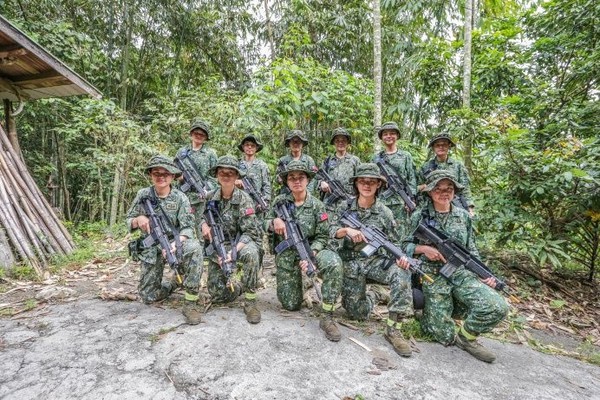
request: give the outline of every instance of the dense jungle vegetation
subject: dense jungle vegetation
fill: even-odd
[[[574,272],[583,280],[592,282],[597,274],[600,245],[600,2],[592,0],[520,1],[477,0],[457,1],[429,0],[327,0],[199,1],[183,0],[5,0],[0,3],[1,14],[98,88],[105,97],[100,101],[83,97],[29,102],[17,121],[23,154],[37,182],[67,219],[75,224],[101,221],[110,226],[121,223],[136,190],[147,183],[142,168],[150,155],[159,152],[171,155],[189,139],[186,132],[192,118],[203,118],[213,126],[210,144],[220,154],[232,152],[244,133],[259,133],[266,148],[259,154],[272,168],[283,151],[283,135],[287,129],[306,129],[311,139],[307,152],[320,164],[330,150],[328,137],[333,128],[345,126],[355,138],[350,152],[369,160],[378,141],[374,135],[376,92],[373,75],[382,77],[382,121],[396,121],[404,128],[400,146],[412,153],[418,167],[426,159],[428,138],[441,129],[449,131],[459,144],[453,155],[463,159],[470,171],[476,202],[480,248],[504,254],[516,254],[539,267]],[[374,43],[381,41],[380,58],[375,56]],[[374,25],[381,24],[381,37],[374,35]],[[466,51],[470,52],[472,64],[463,63]]]

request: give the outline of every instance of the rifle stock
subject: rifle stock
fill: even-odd
[[[332,178],[325,170],[321,169],[315,174],[318,178],[324,181],[328,184],[331,191],[326,197],[324,202],[326,206],[331,206],[336,204],[339,200],[343,200],[348,201],[354,197],[347,193],[342,185],[339,180]]]
[[[205,199],[208,192],[207,184],[197,172],[197,167],[194,161],[190,158],[187,150],[184,150],[181,154],[177,154],[174,160],[175,165],[181,170],[184,182],[180,187],[180,190],[185,193],[193,189],[198,195],[200,199]],[[187,164],[183,161],[187,158],[189,164]]]
[[[414,200],[414,196],[408,184],[405,179],[395,173],[390,173],[381,160],[377,160],[376,163],[382,174],[387,180],[388,189],[381,194],[382,198],[387,198],[394,194],[399,195],[402,199],[410,212],[414,211],[416,207],[416,204]]]
[[[241,179],[244,190],[248,193],[257,205],[257,208],[261,211],[266,212],[269,208],[267,203],[263,197],[260,194],[256,188],[252,179],[247,177]]]

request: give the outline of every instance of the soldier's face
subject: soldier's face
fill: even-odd
[[[382,141],[386,144],[391,144],[395,143],[398,139],[398,135],[396,131],[394,130],[384,130],[382,133]]]
[[[290,172],[287,176],[287,184],[291,192],[299,194],[305,191],[308,184],[308,176],[303,172],[296,171]]]
[[[190,134],[192,142],[193,145],[198,146],[202,145],[203,143],[207,141],[208,136],[207,135],[203,130],[199,129],[194,129]]]
[[[435,141],[432,146],[435,154],[437,157],[442,158],[448,155],[449,150],[450,146],[450,142],[448,140],[444,139],[440,139],[440,140]]]
[[[245,141],[242,146],[244,153],[245,154],[249,156],[256,154],[257,150],[257,146],[254,142],[250,141]]]
[[[431,198],[434,204],[441,205],[447,205],[451,202],[454,197],[455,189],[454,185],[450,179],[444,179],[437,183],[434,189],[429,192]]]
[[[366,197],[371,197],[375,196],[377,189],[381,187],[382,183],[379,179],[371,178],[356,178],[356,186],[358,191],[361,196]]]
[[[347,137],[343,136],[336,136],[333,141],[335,147],[337,151],[345,151],[347,148],[349,143]]]
[[[232,185],[239,176],[236,170],[229,168],[219,167],[217,170],[217,178],[218,182],[222,185]]]
[[[154,186],[158,189],[164,188],[170,186],[171,183],[174,177],[174,175],[164,168],[160,167],[156,167],[151,169],[150,174],[151,179]]]
[[[289,146],[291,150],[296,151],[301,151],[303,147],[303,143],[302,140],[296,137],[294,138],[292,138],[289,142]]]

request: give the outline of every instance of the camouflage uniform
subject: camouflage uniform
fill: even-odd
[[[179,149],[177,154],[180,156],[186,152],[198,168],[197,172],[202,179],[208,181],[208,186],[212,189],[216,188],[217,184],[214,178],[208,175],[209,170],[215,166],[217,162],[217,156],[215,150],[210,148],[205,142],[199,150],[193,150],[191,145],[187,145]],[[196,228],[200,226],[199,222],[204,211],[205,204],[205,200],[201,199],[193,190],[187,193],[191,205],[193,214],[196,222]],[[198,128],[203,130],[207,135],[207,141],[210,137],[210,131],[207,124],[202,121],[195,121],[190,128],[190,132]],[[202,242],[202,236],[197,229],[197,237]],[[184,162],[191,167],[191,164],[187,158]]]
[[[152,186],[138,191],[135,199],[127,214],[127,222],[129,230],[132,231],[132,220],[141,215],[147,215],[140,201],[143,198],[150,195],[156,196],[159,204],[154,208],[158,215],[162,215],[161,207],[169,221],[174,228],[179,230],[179,235],[189,238],[182,243],[183,251],[182,267],[185,278],[183,284],[186,291],[186,295],[197,296],[199,289],[201,270],[201,248],[199,242],[195,238],[194,223],[188,198],[181,192],[173,187],[167,197],[163,198],[157,197]],[[161,300],[169,296],[176,288],[176,284],[169,281],[162,281],[164,265],[164,261],[160,245],[156,244],[140,252],[139,257],[142,263],[138,289],[140,296],[145,303],[149,303]],[[148,235],[143,231],[141,240]]]
[[[461,194],[463,196],[468,207],[474,206],[474,204],[470,188],[470,180],[465,165],[459,161],[448,157],[445,162],[438,162],[435,156],[433,158],[424,163],[420,169],[418,178],[420,183],[425,183],[428,175],[435,170],[449,170],[463,187]],[[428,147],[431,148],[436,140],[445,139],[449,141],[451,147],[456,146],[447,133],[442,133],[434,136],[430,141]]]
[[[284,143],[285,147],[289,147],[289,142],[296,137],[300,138],[304,144],[299,160],[306,164],[309,170],[316,172],[318,169],[315,162],[312,157],[304,153],[305,147],[309,142],[304,132],[297,130],[291,130],[286,136]],[[280,179],[280,174],[286,170],[286,166],[295,159],[289,154],[282,157],[278,160],[276,172],[275,173],[277,185],[280,187],[277,193],[279,195],[288,192],[287,186]],[[315,193],[317,181],[315,180],[311,180],[307,188],[309,193]]]
[[[422,269],[434,279],[433,283],[423,282],[423,289],[425,300],[424,314],[421,322],[424,330],[432,335],[436,340],[445,345],[452,344],[455,340],[456,327],[453,317],[465,317],[463,328],[475,335],[491,331],[508,314],[508,305],[502,296],[495,290],[480,281],[477,275],[460,266],[448,280],[438,274],[443,263],[428,260],[425,256],[421,254]],[[452,206],[449,213],[437,213],[432,204],[424,205],[422,213],[416,212],[411,217],[411,233],[415,230],[421,220],[426,221],[460,243],[475,256],[479,257],[474,238],[472,222],[467,211],[461,208]],[[458,191],[462,187],[448,171],[440,171],[431,174],[428,179],[429,185],[425,190],[429,192],[441,179],[452,179]],[[404,242],[407,255],[412,258],[417,244],[429,244],[420,242],[410,235]]]
[[[237,188],[234,189],[231,199],[227,200],[222,198],[221,189],[219,188],[207,195],[207,201],[217,201],[220,217],[220,223],[227,241],[226,248],[230,251],[232,241],[244,243],[246,245],[238,252],[236,262],[239,268],[243,268],[242,274],[242,285],[247,300],[255,300],[256,296],[259,262],[259,256],[257,244],[261,230],[254,211],[254,203],[248,194]],[[216,253],[211,244],[206,244],[206,251],[208,262],[208,277],[207,286],[213,302],[220,303],[232,302],[242,291],[231,291],[227,284],[227,280],[218,262]],[[216,166],[211,169],[210,173],[214,177],[219,166],[237,170],[238,161],[232,156],[227,155],[219,158]],[[206,222],[203,215],[201,224]]]
[[[382,249],[370,257],[365,257],[357,250],[351,240],[344,238],[339,253],[344,265],[344,280],[342,292],[342,304],[351,318],[359,320],[366,320],[377,303],[377,299],[367,296],[366,291],[367,280],[389,285],[391,290],[391,298],[388,304],[389,313],[396,313],[401,319],[411,317],[413,313],[412,304],[412,293],[410,283],[410,272],[397,267],[394,258]],[[333,216],[329,231],[331,237],[335,237],[336,231],[343,227],[339,221],[342,214],[348,209],[356,213],[362,224],[381,229],[392,243],[399,245],[400,241],[397,235],[397,227],[392,214],[388,207],[377,201],[368,209],[359,208],[355,198],[350,205],[341,203]]]
[[[322,292],[324,310],[329,312],[333,311],[333,307],[341,291],[342,283],[342,264],[340,258],[331,248],[328,233],[329,224],[328,215],[322,202],[308,193],[304,203],[294,208],[292,217],[298,221],[303,235],[309,242],[312,250],[316,253],[316,266],[323,279]],[[285,310],[299,310],[303,300],[303,291],[301,271],[298,265],[300,261],[297,251],[293,248],[289,248],[275,256],[277,287],[277,296]],[[315,175],[300,161],[289,162],[286,170],[281,174],[282,180],[286,182],[287,174],[291,171],[304,171],[309,178]],[[273,205],[277,204],[281,201],[295,202],[291,193],[275,197]],[[277,216],[273,206],[265,223],[270,227]],[[275,234],[275,246],[284,239]]]
[[[413,194],[417,194],[417,180],[414,162],[412,156],[407,152],[402,150],[398,150],[392,154],[386,154],[384,150],[373,156],[373,162],[382,161],[385,165],[389,173],[395,174],[405,179],[409,186]],[[409,215],[405,207],[405,203],[399,195],[393,195],[385,199],[380,199],[392,212],[398,224],[399,237],[403,237],[407,234],[406,229],[410,220]],[[395,130],[400,137],[400,131],[395,123],[386,123],[378,130],[378,135],[381,140],[383,130]]]
[[[351,195],[354,195],[354,190],[353,186],[350,182],[350,178],[355,175],[356,167],[361,163],[359,157],[346,153],[342,158],[338,158],[335,153],[326,158],[321,167],[326,172],[334,179],[335,179],[342,183],[346,192]],[[332,144],[336,136],[344,136],[348,138],[349,144],[351,141],[351,137],[347,131],[341,127],[333,131],[330,143]],[[322,200],[325,201],[332,194],[323,192]],[[318,181],[315,187],[320,188],[320,181]]]

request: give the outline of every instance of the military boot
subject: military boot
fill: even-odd
[[[197,303],[199,296],[191,294],[186,292],[185,295],[184,303],[182,308],[182,312],[185,318],[187,324],[192,325],[198,325],[201,321],[201,314],[200,307]]]
[[[334,342],[337,342],[341,340],[341,334],[334,320],[332,312],[325,312],[321,318],[320,323],[320,329],[323,330],[327,339]]]
[[[246,298],[244,304],[244,312],[246,316],[247,321],[252,324],[258,324],[261,320],[261,312],[257,307],[256,294],[252,293],[246,293]]]
[[[467,333],[471,338],[467,338],[463,333],[463,328],[455,337],[454,344],[458,347],[464,350],[470,354],[477,359],[484,362],[491,363],[495,361],[496,357],[494,353],[484,347],[484,346],[477,342],[476,337]]]
[[[413,354],[409,343],[403,336],[401,330],[401,324],[398,320],[398,316],[394,313],[390,313],[390,316],[387,321],[387,328],[384,334],[385,339],[392,345],[394,349],[397,354],[403,357],[409,357]]]
[[[373,284],[367,288],[366,295],[372,299],[374,305],[381,304],[387,305],[390,301],[391,297],[389,289],[383,285]]]

